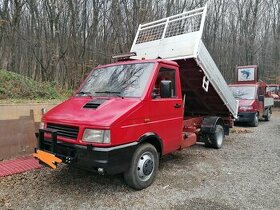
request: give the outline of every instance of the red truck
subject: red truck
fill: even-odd
[[[97,67],[92,71],[73,97],[52,109],[43,116],[41,127],[38,134],[38,145],[33,155],[43,163],[55,169],[60,162],[91,170],[95,170],[102,174],[114,174],[123,173],[125,182],[133,188],[139,190],[147,187],[152,184],[157,174],[160,157],[178,150],[189,147],[199,141],[203,141],[207,147],[221,148],[224,140],[224,136],[229,134],[229,129],[233,124],[233,118],[237,116],[237,103],[218,69],[201,40],[203,26],[206,14],[206,6],[195,10],[139,26],[131,51],[137,53],[120,56],[118,61],[114,63]]]
[[[259,119],[263,118],[267,121],[269,121],[272,113],[272,108],[274,101],[272,97],[268,95],[266,90],[268,85],[264,82],[258,82],[257,65],[253,65],[249,66],[237,66],[236,71],[236,84],[230,84],[229,86],[232,91],[234,96],[239,102],[238,113],[238,117],[235,122],[243,122],[250,123],[252,126],[257,127],[259,123]]]
[[[276,100],[280,100],[280,84],[268,84],[266,91],[268,95],[269,94]]]
[[[271,96],[274,100],[274,107],[280,107],[280,84],[268,84],[268,86],[266,90],[267,94]]]

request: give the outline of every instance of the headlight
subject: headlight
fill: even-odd
[[[86,142],[97,143],[110,143],[110,130],[101,130],[89,129],[85,129],[82,140]]]
[[[45,127],[45,123],[44,122],[40,122],[39,128],[42,129],[46,128]]]
[[[240,106],[239,109],[242,110],[246,111],[249,110],[253,110],[253,106]]]

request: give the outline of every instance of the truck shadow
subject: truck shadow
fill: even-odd
[[[244,122],[235,122],[234,125],[236,127],[241,127],[252,128],[256,128],[254,127],[248,123]],[[267,121],[263,120],[259,120],[259,125],[260,127],[263,123],[267,123]]]
[[[106,194],[107,190],[105,189],[108,187],[112,189],[113,188],[115,192],[128,191],[132,190],[127,186],[125,185],[122,174],[114,175],[101,175],[96,172],[68,166],[64,165],[60,171],[53,171],[53,179],[50,185],[55,185],[59,183],[62,190],[64,189],[71,188],[78,190],[78,194],[82,194],[87,193],[92,191],[102,193]]]
[[[101,175],[96,172],[86,170],[68,166],[63,164],[58,170],[49,172],[48,187],[53,188],[59,185],[62,192],[60,193],[66,192],[70,189],[75,189],[77,192],[77,194],[83,194],[97,191],[102,194],[107,194],[109,187],[110,192],[114,191],[114,193],[123,192],[138,192],[126,185],[122,174],[114,175]],[[173,175],[168,173],[171,170],[176,170],[183,167],[190,171],[191,171],[193,167],[201,158],[206,158],[196,149],[193,151],[191,150],[172,153],[165,156],[161,158],[158,173],[155,183],[153,184],[155,187],[157,182],[160,184],[162,182],[157,180],[163,178],[167,178]],[[42,170],[50,170],[45,168]]]

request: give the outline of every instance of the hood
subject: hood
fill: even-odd
[[[99,98],[79,97],[75,97],[77,98],[72,98],[58,105],[46,113],[43,118],[43,121],[49,122],[87,125],[101,127],[109,127],[114,123],[123,115],[138,105],[142,101],[137,98]]]
[[[249,100],[245,99],[247,100],[243,99],[240,99],[239,102],[239,107],[246,106],[252,106],[255,100]]]

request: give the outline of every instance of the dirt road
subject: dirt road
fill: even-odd
[[[141,191],[134,191],[125,185],[121,176],[101,176],[80,170],[61,166],[57,171],[46,168],[4,178],[0,178],[0,209],[224,209],[280,209],[280,110],[273,113],[271,122],[261,122],[258,128],[244,127],[246,128],[236,127],[242,133],[233,133],[227,138],[223,148],[219,150],[210,149],[197,145],[189,149],[164,157],[161,163],[157,179],[152,186]]]

